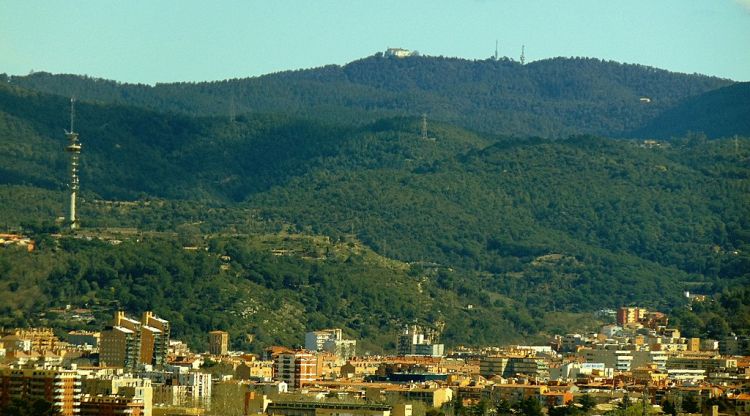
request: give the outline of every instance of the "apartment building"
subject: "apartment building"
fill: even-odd
[[[54,334],[52,328],[17,328],[5,334],[17,337],[18,339],[30,341],[30,351],[45,352],[54,350],[59,342],[59,339]]]
[[[121,326],[108,326],[101,331],[100,342],[100,365],[104,366],[125,368],[128,369],[135,369],[140,360],[141,340],[140,333]]]
[[[647,310],[643,308],[633,307],[621,307],[617,310],[616,319],[618,325],[622,325],[634,323],[637,323],[644,319],[647,313]]]
[[[76,415],[80,412],[81,392],[81,384],[80,377],[75,371],[52,369],[16,369],[6,368],[0,370],[0,404],[5,405],[9,404],[12,399],[20,399],[26,401],[37,399],[42,399],[50,401],[60,416],[71,416]]]
[[[283,381],[290,387],[294,389],[298,389],[305,385],[314,381],[317,375],[317,358],[311,353],[304,350],[297,350],[290,352],[283,352],[277,355],[274,360],[274,369],[273,374],[274,380]]]
[[[403,356],[409,356],[414,355],[439,357],[444,355],[444,344],[435,343],[433,339],[437,335],[431,330],[425,330],[416,325],[407,326],[399,336],[397,342],[398,355]]]
[[[326,341],[333,340],[339,340],[343,339],[343,334],[341,329],[336,328],[334,329],[326,329],[308,332],[305,335],[305,349],[309,351],[322,351]]]
[[[593,363],[603,363],[605,367],[614,368],[617,372],[630,371],[632,367],[633,357],[633,351],[622,349],[583,349],[579,351],[579,356],[583,357],[586,362]]]
[[[156,316],[150,310],[143,313],[141,322],[144,330],[148,332],[150,336],[142,341],[142,362],[151,364],[159,368],[166,363],[166,358],[170,342],[171,330],[171,326],[169,322]]]
[[[501,356],[488,356],[480,358],[480,375],[487,378],[494,376],[501,376],[507,378],[517,376],[527,376],[536,379],[549,379],[549,369],[545,359],[538,357],[528,357],[503,355]]]
[[[215,355],[227,355],[228,351],[229,341],[229,333],[225,331],[214,330],[209,332],[209,350],[210,354]]]
[[[123,311],[116,311],[112,326],[108,326],[100,333],[100,362],[108,366],[124,368],[134,370],[141,364],[147,364],[162,367],[166,362],[166,358],[169,345],[170,325],[168,321],[158,318],[150,312],[145,312],[141,321],[126,316]]]
[[[305,349],[315,352],[325,351],[330,353],[340,359],[347,360],[353,358],[356,354],[356,340],[343,339],[342,329],[336,328],[334,329],[327,329],[316,331],[307,332],[305,335]]]

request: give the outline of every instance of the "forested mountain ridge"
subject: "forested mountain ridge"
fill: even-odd
[[[407,321],[445,322],[447,343],[490,343],[564,331],[579,319],[601,308],[635,303],[674,313],[680,319],[693,319],[693,334],[713,332],[716,317],[724,321],[723,331],[747,331],[750,322],[729,316],[747,316],[746,292],[736,291],[750,283],[750,179],[748,138],[708,141],[699,136],[646,145],[643,141],[577,136],[562,139],[518,138],[469,131],[450,123],[431,122],[427,141],[421,137],[419,117],[384,118],[367,123],[335,123],[255,112],[234,118],[167,114],[120,104],[78,102],[76,130],[81,134],[82,225],[94,236],[104,227],[127,227],[157,235],[117,246],[64,238],[57,245],[46,236],[53,218],[62,214],[67,173],[63,129],[67,127],[69,99],[2,84],[0,88],[0,138],[5,151],[0,152],[0,225],[13,230],[22,226],[42,242],[35,254],[1,251],[0,285],[5,325],[32,323],[48,307],[63,303],[116,305],[137,313],[149,307],[176,323],[176,333],[199,344],[206,329],[229,328],[236,332],[261,333],[263,342],[293,342],[303,329],[342,325],[350,334],[380,343]],[[720,295],[730,307],[717,310],[707,306],[700,316],[684,310],[683,290]],[[269,302],[269,307],[249,317],[241,314],[258,306],[240,303],[245,298]],[[390,280],[399,288],[394,299],[376,296]],[[278,313],[291,324],[272,328],[262,323]],[[275,256],[271,250],[291,243],[290,255]],[[197,253],[183,250],[183,244],[207,248]],[[176,302],[184,298],[200,299],[198,305]]]
[[[640,65],[621,64],[585,58],[559,58],[536,61],[524,65],[509,59],[472,61],[458,58],[429,57],[390,58],[377,54],[342,66],[332,65],[319,68],[276,73],[258,77],[199,83],[166,83],[153,86],[127,84],[75,75],[56,75],[40,72],[24,76],[3,77],[12,84],[31,89],[105,103],[119,103],[178,113],[232,117],[246,113],[278,113],[339,124],[366,123],[385,117],[417,116],[426,112],[430,118],[482,132],[522,136],[565,137],[571,134],[590,134],[616,136],[635,130],[681,100],[733,83],[728,80],[698,75],[679,74]],[[644,103],[640,98],[650,98],[650,103]]]
[[[683,137],[689,133],[702,133],[711,138],[724,137],[731,137],[735,135],[750,136],[750,82],[743,82],[724,87],[685,99],[676,106],[665,111],[642,127],[628,134],[632,137],[641,137],[645,136],[662,139],[667,139],[675,137]]]
[[[77,102],[76,130],[80,131],[83,148],[80,177],[87,189],[106,199],[132,199],[140,195],[168,198],[243,199],[251,192],[266,188],[291,176],[302,173],[313,157],[335,152],[344,131],[351,130],[275,115],[253,115],[229,124],[225,119],[192,117],[176,114],[164,114],[129,106]],[[70,108],[69,100],[64,97],[38,93],[0,84],[0,130],[6,140],[8,151],[0,155],[1,166],[5,173],[4,183],[26,184],[61,189],[66,182],[67,156],[61,149],[65,145],[63,131],[67,126]],[[255,180],[239,180],[247,175]]]

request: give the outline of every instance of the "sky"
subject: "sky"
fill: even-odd
[[[494,54],[496,40],[499,44],[499,55],[518,59],[524,44],[527,62],[561,56],[581,56],[652,66],[678,72],[703,74],[750,82],[750,0],[304,0],[89,0],[0,0],[0,73],[24,75],[32,71],[79,74],[125,82],[152,84],[159,82],[216,80],[256,76],[281,71],[335,64],[342,65],[394,46],[418,51],[424,55],[485,59]]]

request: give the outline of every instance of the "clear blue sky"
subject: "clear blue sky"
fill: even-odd
[[[496,38],[500,43],[500,55],[518,59],[522,43],[526,45],[527,61],[559,56],[584,56],[653,66],[679,72],[707,74],[750,82],[750,0],[341,0],[285,0],[207,1],[179,0],[67,1],[0,0],[0,73],[27,74],[30,70],[81,74],[127,82],[199,81],[255,76],[278,71],[345,63],[394,46],[417,50],[426,55],[454,56],[481,60],[493,55]]]

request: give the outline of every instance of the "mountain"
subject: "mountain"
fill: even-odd
[[[750,136],[750,82],[744,82],[713,90],[696,96],[686,98],[674,107],[665,111],[642,127],[629,134],[633,137],[652,137],[662,139],[668,139],[674,137],[683,137],[690,132],[704,134],[711,138],[726,137],[731,137],[735,135]]]
[[[345,129],[281,116],[249,116],[233,123],[214,118],[191,117],[177,114],[162,114],[154,111],[114,104],[103,105],[78,102],[76,106],[76,130],[80,132],[83,149],[80,177],[85,189],[92,190],[100,197],[111,199],[133,199],[140,195],[170,198],[243,199],[249,193],[266,188],[304,171],[311,158],[335,151]],[[0,84],[0,126],[10,149],[0,156],[4,172],[4,182],[62,189],[67,179],[67,155],[61,150],[65,144],[64,133],[69,118],[70,104],[67,98],[34,92]]]
[[[3,326],[57,321],[63,318],[44,315],[49,307],[70,304],[141,311],[149,308],[175,322],[175,332],[199,346],[207,329],[230,328],[237,333],[262,334],[261,341],[293,343],[302,330],[337,325],[373,344],[381,344],[406,322],[445,324],[444,339],[450,344],[493,343],[564,332],[593,321],[594,311],[630,303],[649,306],[694,323],[685,333],[717,335],[712,327],[747,333],[750,321],[731,318],[748,309],[740,289],[750,284],[750,168],[750,139],[724,140],[677,139],[658,143],[580,135],[556,139],[509,137],[469,130],[456,123],[431,121],[427,140],[422,137],[420,117],[390,117],[341,123],[282,115],[251,113],[233,118],[167,113],[116,103],[78,101],[76,129],[81,135],[81,237],[50,238],[54,218],[62,214],[67,172],[63,130],[68,121],[69,99],[4,83],[0,85],[0,138],[7,152],[0,152],[0,226],[32,232],[40,245],[34,254],[0,249],[0,300]],[[684,290],[719,296],[699,314],[685,309]]]
[[[10,83],[21,87],[91,101],[132,105],[165,112],[233,118],[238,114],[277,113],[329,123],[362,125],[387,117],[414,117],[427,113],[431,121],[439,121],[486,133],[523,136],[564,137],[573,134],[617,136],[636,129],[685,98],[730,85],[731,81],[706,76],[679,74],[640,65],[633,65],[583,58],[559,58],[536,61],[524,65],[509,59],[473,61],[455,58],[417,56],[406,58],[390,58],[377,54],[342,66],[332,65],[313,69],[284,72],[257,77],[213,82],[136,85],[73,75],[56,75],[40,72],[24,76],[3,77]],[[650,98],[647,105],[640,98]]]

